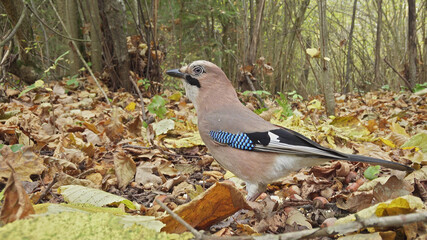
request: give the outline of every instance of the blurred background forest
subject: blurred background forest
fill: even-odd
[[[2,37],[0,54],[1,84],[18,88],[21,82],[33,83],[37,80],[49,81],[66,78],[71,81],[91,75],[102,80],[111,88],[132,91],[134,81],[147,96],[159,93],[163,88],[178,87],[177,83],[164,78],[164,71],[201,59],[209,60],[220,66],[239,90],[264,90],[272,93],[294,91],[304,97],[332,91],[338,93],[356,92],[360,93],[379,89],[399,91],[403,88],[410,90],[427,87],[427,2],[419,0],[371,0],[367,1],[313,0],[290,1],[270,0],[208,0],[204,1],[186,0],[60,0],[1,0],[0,33]]]

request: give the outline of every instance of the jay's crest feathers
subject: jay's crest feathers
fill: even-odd
[[[171,76],[181,78],[188,97],[193,103],[198,115],[198,127],[202,139],[216,160],[223,166],[232,172],[238,177],[246,181],[249,200],[254,200],[264,191],[267,184],[272,181],[302,168],[321,164],[328,160],[343,160],[378,164],[390,168],[406,171],[414,171],[411,167],[398,163],[359,155],[345,154],[325,147],[294,131],[276,126],[266,121],[240,103],[236,93],[231,83],[221,69],[211,62],[200,60],[178,69],[170,70],[165,73]]]

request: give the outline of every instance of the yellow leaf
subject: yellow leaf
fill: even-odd
[[[42,80],[37,80],[34,84],[34,85],[36,88],[41,87],[44,85],[44,81]]]
[[[203,146],[204,144],[198,132],[191,132],[193,133],[188,133],[184,135],[179,138],[165,138],[164,141],[165,146],[169,148],[187,148],[197,146]]]
[[[417,197],[409,195],[401,197],[394,199],[389,203],[388,202],[384,203],[380,203],[377,208],[375,213],[377,217],[385,216],[389,216],[401,214],[406,214],[412,212],[416,210],[424,207],[424,205],[421,199]]]
[[[169,97],[170,100],[175,101],[179,101],[182,95],[180,91],[179,93],[178,91],[176,92],[170,96]]]
[[[396,146],[393,142],[393,141],[380,137],[379,139],[385,144],[388,146],[390,146],[392,148],[396,148]]]
[[[320,50],[316,48],[308,48],[307,50],[306,48],[306,53],[312,57],[312,58],[319,57],[320,55]]]
[[[134,111],[136,106],[136,103],[135,102],[131,102],[125,107],[125,111],[126,110],[130,112]]]
[[[325,62],[326,61],[330,61],[331,59],[327,57],[324,57]]]
[[[364,219],[371,218],[377,216],[384,216],[391,215],[391,213],[397,213],[412,212],[418,209],[424,208],[424,204],[420,198],[410,195],[406,195],[401,197],[381,203],[375,205],[359,211],[355,214],[352,214],[342,218],[338,219],[335,223],[335,225],[347,223],[352,221],[356,221],[356,214],[360,219]],[[381,213],[383,215],[377,215]]]
[[[404,135],[405,136],[409,137],[409,136],[406,132],[404,128],[403,128],[397,123],[393,122],[390,127],[390,128],[392,131],[392,132]]]
[[[412,137],[406,142],[401,146],[404,147],[409,147],[414,146],[416,147],[425,153],[427,153],[427,134],[423,132],[421,132]]]
[[[310,100],[308,107],[306,107],[310,110],[314,109],[318,109],[320,110],[322,108],[321,103],[319,100],[315,99],[311,101]]]

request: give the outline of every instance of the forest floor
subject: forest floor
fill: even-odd
[[[165,213],[158,200],[173,210],[194,228],[205,230],[204,234],[218,236],[253,236],[284,233],[343,224],[369,218],[414,213],[425,213],[427,194],[427,94],[381,91],[363,94],[336,95],[337,117],[325,117],[323,99],[318,96],[303,101],[296,97],[288,101],[278,97],[265,96],[266,109],[260,109],[257,99],[250,94],[239,94],[242,101],[251,109],[259,112],[264,119],[299,132],[324,146],[343,152],[359,154],[402,163],[413,167],[416,171],[408,173],[363,164],[336,161],[297,172],[272,183],[256,202],[246,203],[243,182],[221,167],[208,152],[197,132],[197,117],[193,106],[181,92],[166,91],[160,96],[143,99],[146,112],[156,120],[148,126],[142,121],[140,100],[125,92],[111,92],[104,88],[112,104],[106,102],[93,80],[86,78],[70,83],[70,79],[48,84],[40,84],[26,92],[3,88],[3,101],[0,105],[0,183],[2,206],[0,217],[5,225],[0,230],[0,239],[41,239],[47,236],[64,239],[112,239],[117,236],[123,239],[164,239],[168,237],[175,239],[191,239],[187,228]],[[331,238],[359,237],[365,239],[421,239],[427,237],[425,225],[420,223],[407,223],[403,218],[398,227],[364,227],[347,235],[329,234]],[[241,209],[246,209],[232,219],[225,219]]]

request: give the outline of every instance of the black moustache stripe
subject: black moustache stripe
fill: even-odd
[[[201,87],[200,82],[196,79],[190,76],[191,75],[186,75],[185,78],[186,81],[191,85],[197,86],[199,88]]]

